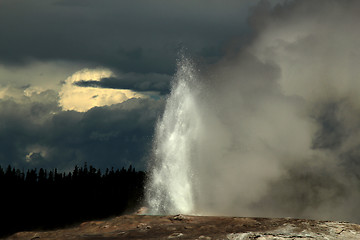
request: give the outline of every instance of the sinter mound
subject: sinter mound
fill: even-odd
[[[147,239],[196,239],[213,240],[218,239],[235,240],[258,239],[256,240],[275,239],[302,239],[360,239],[360,225],[342,222],[307,220],[284,218],[255,218],[233,217],[195,216],[180,215],[170,216],[129,215],[126,215],[102,221],[95,221],[85,222],[75,227],[59,230],[39,232],[19,232],[7,238],[9,240],[23,240],[48,239],[55,240],[72,239],[87,240]]]

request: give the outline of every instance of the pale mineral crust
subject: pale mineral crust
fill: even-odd
[[[26,232],[20,232],[6,238],[9,240],[39,240],[43,239],[54,240],[74,239],[81,240],[100,240],[135,239],[166,239],[227,240],[245,240],[250,239],[265,240],[275,239],[280,240],[299,239],[297,240],[316,239],[326,239],[330,240],[335,239],[360,239],[360,225],[342,222],[319,221],[287,218],[256,218],[205,216],[190,216],[186,215],[164,216],[136,215],[125,215],[106,220],[85,222],[79,225],[69,228],[50,231]]]

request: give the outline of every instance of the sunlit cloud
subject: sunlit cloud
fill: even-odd
[[[115,77],[115,74],[111,70],[102,68],[93,69],[89,69],[85,68],[75,73],[66,79],[59,93],[60,98],[59,103],[63,110],[72,110],[80,112],[84,112],[94,107],[104,106],[108,106],[113,104],[120,103],[132,98],[142,98],[146,97],[145,95],[135,92],[131,90],[121,89],[110,89],[94,87],[82,87],[75,84],[76,82],[83,81],[99,81],[103,78]]]
[[[0,86],[0,99],[2,99],[6,97],[7,93],[8,87],[4,87]]]
[[[57,94],[62,86],[62,84],[67,77],[79,69],[83,68],[82,64],[69,61],[48,61],[46,62],[33,60],[22,66],[14,65],[10,65],[0,64],[0,100],[8,100],[10,99],[18,103],[27,103],[30,101],[38,101],[42,102],[46,99],[39,100],[39,95],[43,96],[46,92],[51,91]]]
[[[31,86],[36,87],[40,87],[46,89],[51,89],[58,90],[62,86],[59,84],[71,74],[79,69],[83,68],[83,64],[73,62],[69,61],[34,61],[36,60],[30,62],[25,65],[17,66],[12,66],[0,64],[0,71],[1,81],[0,85],[5,86],[17,87],[17,88],[21,87],[25,88]]]

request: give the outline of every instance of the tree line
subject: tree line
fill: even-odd
[[[56,168],[52,170],[40,169],[29,169],[25,171],[11,167],[10,165],[4,170],[0,165],[0,185],[2,209],[1,216],[2,220],[5,224],[0,227],[0,237],[5,236],[18,231],[33,230],[43,230],[69,226],[73,224],[88,220],[99,219],[127,213],[134,211],[140,205],[144,195],[145,172],[141,171],[136,171],[131,165],[126,169],[107,169],[103,172],[99,169],[89,166],[85,163],[82,167],[75,166],[73,170],[69,172],[59,172]]]

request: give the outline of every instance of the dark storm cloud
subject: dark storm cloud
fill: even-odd
[[[106,107],[100,107],[94,108],[85,113],[71,112],[63,112],[54,117],[49,124],[51,132],[56,133],[51,135],[44,143],[53,143],[56,148],[56,152],[52,156],[56,162],[61,162],[62,158],[71,160],[73,165],[85,161],[96,166],[105,167],[113,166],[120,167],[126,165],[132,164],[138,167],[143,167],[146,155],[150,146],[153,133],[153,125],[154,125],[162,105],[161,102],[157,102],[150,100],[131,99],[123,103]]]
[[[57,104],[57,94],[51,90],[46,93],[39,94],[32,99],[24,96],[20,101],[16,101],[12,98],[4,99],[0,100],[0,110],[1,114],[0,125],[0,161],[1,165],[10,164],[21,166],[23,166],[26,159],[26,155],[28,154],[26,147],[34,143],[41,141],[41,134],[37,134],[42,131],[43,124],[51,115],[51,113],[59,111]]]
[[[126,74],[120,78],[103,78],[99,81],[90,80],[88,81],[83,80],[73,83],[78,86],[85,87],[97,87],[101,88],[124,89],[128,89],[139,92],[158,92],[161,94],[167,94],[170,89],[170,84],[171,76],[163,74],[139,74],[134,73],[130,74]]]
[[[246,27],[247,7],[257,1],[229,1],[225,4],[219,0],[182,1],[138,0],[128,0],[118,1],[112,0],[100,1],[86,0],[80,1],[36,0],[32,1],[22,0],[5,0],[0,2],[0,30],[1,34],[0,43],[0,61],[4,63],[21,64],[33,59],[44,60],[58,59],[85,62],[120,69],[126,72],[142,72],[173,73],[178,45],[184,45],[200,55],[213,58],[220,56],[219,47],[231,37],[243,34]]]
[[[86,112],[63,111],[59,108],[58,83],[80,69],[103,67],[111,69],[116,77],[103,79],[99,81],[78,81],[77,86],[120,89],[129,89],[139,92],[156,92],[163,95],[168,93],[171,77],[175,70],[177,53],[180,48],[185,47],[199,60],[205,62],[214,62],[224,54],[223,46],[233,37],[244,35],[247,31],[246,22],[249,6],[255,5],[257,1],[250,0],[244,1],[230,0],[225,4],[219,0],[182,1],[142,0],[31,0],[1,0],[0,5],[0,64],[6,70],[0,78],[0,87],[23,88],[15,91],[17,97],[0,99],[0,164],[11,163],[20,166],[30,166],[71,168],[83,160],[98,166],[123,165],[131,162],[140,167],[150,143],[157,115],[163,111],[163,100],[141,99],[133,99],[123,103],[107,107],[94,108]],[[23,95],[31,88],[43,92],[38,94]],[[25,69],[31,69],[12,76],[9,72],[20,72]],[[44,92],[48,87],[56,91]],[[11,77],[8,81],[6,74]]]
[[[153,126],[162,107],[162,102],[149,99],[132,99],[120,104],[104,107],[94,108],[85,113],[70,111],[61,111],[58,106],[56,93],[52,92],[47,95],[42,94],[22,99],[24,102],[17,102],[13,99],[0,100],[0,110],[1,114],[0,125],[0,162],[2,166],[9,164],[19,167],[56,168],[65,170],[70,169],[76,164],[81,165],[85,162],[102,168],[114,166],[120,167],[132,164],[139,168],[143,168],[146,155],[150,146],[153,132]],[[52,101],[48,100],[52,96]]]

